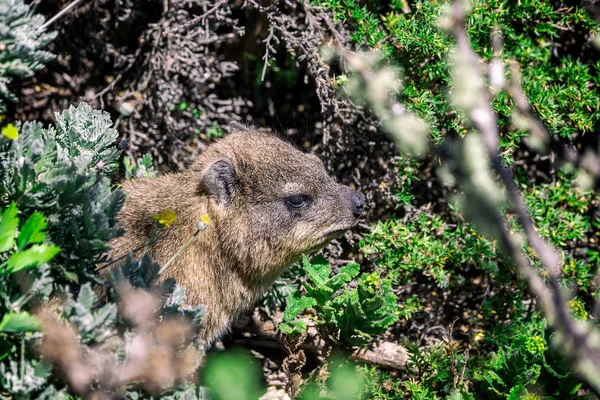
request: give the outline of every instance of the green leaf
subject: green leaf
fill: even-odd
[[[206,377],[206,383],[210,390],[210,398],[217,400],[228,400],[232,399],[241,400],[254,400],[260,397],[262,393],[260,385],[261,377],[260,367],[254,358],[248,351],[236,350],[228,350],[208,359],[204,372]]]
[[[339,273],[334,276],[326,281],[325,284],[327,286],[333,291],[337,291],[343,284],[351,281],[354,277],[358,275],[360,268],[359,264],[355,263],[350,263],[339,269]]]
[[[339,274],[347,274],[350,278],[351,279],[355,278],[359,273],[360,271],[360,265],[357,263],[350,263],[340,268]]]
[[[298,334],[306,331],[307,327],[306,322],[302,320],[298,320],[296,321],[292,321],[287,323],[283,322],[279,324],[279,330],[284,333],[289,335]]]
[[[332,289],[324,285],[317,285],[316,287],[312,286],[309,282],[302,282],[302,285],[305,289],[308,295],[309,296],[315,299],[318,304],[324,304],[330,300],[334,293]]]
[[[484,371],[484,378],[492,387],[495,381],[504,387],[506,387],[506,385],[503,379],[495,372],[491,370],[488,370]]]
[[[5,314],[2,319],[0,323],[0,332],[11,333],[30,332],[39,331],[40,327],[39,320],[35,317],[26,312],[17,313]]]
[[[507,398],[507,400],[519,400],[523,398],[527,393],[524,386],[522,384],[518,384],[511,389],[509,394]]]
[[[319,285],[324,285],[328,279],[332,271],[328,261],[321,255],[316,256],[309,261],[307,257],[304,254],[302,257],[302,263],[305,270],[307,274],[311,280]]]
[[[14,253],[9,259],[7,263],[7,267],[5,271],[0,271],[0,273],[14,273],[29,268],[34,268],[51,260],[60,251],[60,247],[53,245],[41,244],[39,245],[34,245],[25,251]]]
[[[288,322],[294,319],[295,317],[306,309],[312,307],[316,304],[316,300],[312,297],[302,296],[300,292],[297,291],[287,298],[287,303],[283,318],[284,318],[284,321]]]
[[[16,203],[12,202],[0,217],[0,252],[9,251],[14,245],[14,239],[16,235],[16,229],[18,228],[19,222],[17,215],[18,212]]]
[[[47,227],[47,223],[45,218],[43,214],[39,212],[34,212],[28,219],[22,227],[19,234],[17,241],[17,245],[19,250],[23,250],[28,244],[36,243],[40,243],[45,240],[46,236],[44,231]]]

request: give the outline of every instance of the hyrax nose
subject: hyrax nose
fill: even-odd
[[[360,217],[364,208],[366,198],[362,192],[358,191],[353,191],[351,195],[351,200],[353,208],[353,213],[356,218]]]

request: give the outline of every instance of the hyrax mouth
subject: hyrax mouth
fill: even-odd
[[[354,227],[358,224],[358,219],[356,219],[353,223],[345,227],[339,228],[333,228],[327,231],[323,234],[323,238],[326,240],[330,240],[343,236],[346,232]]]
[[[328,231],[322,236],[328,240],[329,240],[343,236],[345,233],[347,231],[352,228],[340,228],[342,229],[337,229]]]

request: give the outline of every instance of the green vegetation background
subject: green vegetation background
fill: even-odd
[[[169,22],[180,9],[190,21],[212,10],[205,3],[189,7],[174,1],[171,10],[145,11],[160,2],[124,3],[125,14],[115,11],[116,3],[105,2],[89,15],[74,14],[55,24],[56,34],[40,34],[41,19],[19,2],[0,5],[0,44],[7,45],[0,53],[0,93],[6,98],[5,123],[14,123],[21,137],[0,139],[0,278],[7,285],[0,285],[0,395],[10,398],[69,398],[65,385],[37,355],[33,345],[39,338],[38,325],[30,313],[56,292],[68,298],[60,315],[78,327],[83,345],[101,341],[108,330],[127,329],[113,303],[102,305],[88,294],[90,285],[102,281],[96,271],[107,240],[119,233],[115,218],[123,198],[111,181],[179,168],[220,135],[235,116],[282,131],[299,144],[318,153],[342,181],[363,187],[370,200],[369,227],[328,250],[329,261],[304,259],[303,269],[293,269],[260,304],[269,314],[287,305],[283,330],[293,336],[305,329],[296,317],[312,307],[319,327],[337,335],[333,345],[341,351],[367,342],[390,341],[404,344],[413,356],[406,371],[394,372],[361,365],[355,368],[364,376],[360,397],[383,399],[481,399],[594,398],[554,347],[553,336],[526,289],[497,247],[464,221],[452,198],[457,189],[442,185],[438,176],[440,162],[433,156],[419,162],[397,156],[368,112],[355,107],[349,112],[325,108],[323,98],[350,107],[335,94],[351,76],[342,66],[331,65],[324,78],[316,72],[321,58],[301,51],[319,40],[314,30],[331,22],[337,29],[327,32],[351,49],[382,52],[382,62],[395,65],[404,84],[395,97],[429,124],[431,139],[437,145],[469,131],[449,101],[448,54],[454,42],[436,26],[445,1],[391,1],[315,0],[310,5],[281,1],[262,8],[256,4],[223,6],[229,13],[206,16],[208,46],[187,52],[204,79],[183,68],[157,78],[157,84],[139,81],[166,72],[150,61],[158,52],[179,51],[167,47],[149,24]],[[520,63],[524,93],[556,142],[573,146],[580,152],[597,148],[600,119],[600,52],[592,45],[598,25],[583,4],[527,0],[519,1],[475,1],[466,28],[475,52],[488,61],[493,55],[490,35],[500,31],[504,44],[501,59]],[[570,306],[578,319],[595,321],[600,257],[598,195],[576,188],[577,172],[556,167],[551,156],[538,156],[523,142],[527,134],[513,118],[513,104],[501,90],[492,101],[499,118],[503,161],[513,168],[538,231],[561,251],[564,261],[562,285],[574,296]],[[261,391],[249,369],[231,370],[241,357],[215,361],[213,397],[232,396],[224,389],[232,382],[248,382],[248,389],[237,395],[251,398]],[[130,260],[125,274],[133,282],[149,282],[140,271],[150,262]],[[182,398],[201,398],[206,395],[200,388],[187,386],[162,394]],[[51,111],[62,111],[81,98],[113,115],[103,114],[83,105],[53,117]],[[341,398],[339,373],[320,386]],[[50,18],[64,3],[56,0],[34,10]],[[369,159],[370,140],[388,150],[381,161]],[[117,39],[120,31],[141,22],[132,40]],[[312,17],[315,27],[307,39],[300,32]],[[131,388],[126,397],[150,396],[145,391]],[[116,145],[125,137],[131,146],[122,154]],[[313,386],[308,385],[303,398],[319,397]],[[176,304],[181,304],[181,292],[171,288]],[[365,159],[358,179],[356,157]],[[357,129],[342,125],[355,117]],[[89,22],[102,10],[106,19]],[[359,264],[338,261],[353,257]],[[106,43],[115,51],[106,54]]]

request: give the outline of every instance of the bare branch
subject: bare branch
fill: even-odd
[[[498,174],[506,189],[510,203],[517,215],[518,221],[524,230],[528,242],[549,274],[550,280],[550,288],[545,284],[543,279],[523,254],[522,250],[514,244],[503,221],[499,220],[499,227],[511,257],[519,269],[525,276],[531,290],[539,300],[550,324],[560,333],[564,345],[563,352],[578,364],[578,370],[596,392],[600,391],[600,382],[597,378],[600,374],[600,353],[590,345],[590,332],[586,332],[573,317],[568,307],[568,301],[560,287],[560,257],[557,251],[545,240],[536,231],[511,173],[504,166],[499,156],[498,142],[499,136],[496,117],[490,105],[490,95],[483,85],[479,85],[477,93],[472,93],[478,101],[473,107],[463,109],[482,136],[485,147],[493,167]],[[452,10],[453,23],[450,30],[457,40],[457,53],[473,80],[484,82],[479,60],[472,49],[464,28],[464,9],[461,1],[455,1]],[[516,99],[524,110],[523,97]]]
[[[60,11],[54,16],[44,23],[39,29],[42,31],[46,30],[49,26],[58,20],[72,9],[78,5],[82,0],[73,0],[73,1]]]
[[[271,44],[271,40],[276,39],[274,40],[278,42],[278,40],[274,35],[273,23],[269,27],[269,33],[267,37],[263,42],[264,44],[265,42],[265,53],[263,57],[262,58],[264,62],[264,63],[261,76],[261,81],[264,81],[266,71],[269,64],[269,57],[270,51],[274,52],[275,54],[275,49],[273,48]]]

